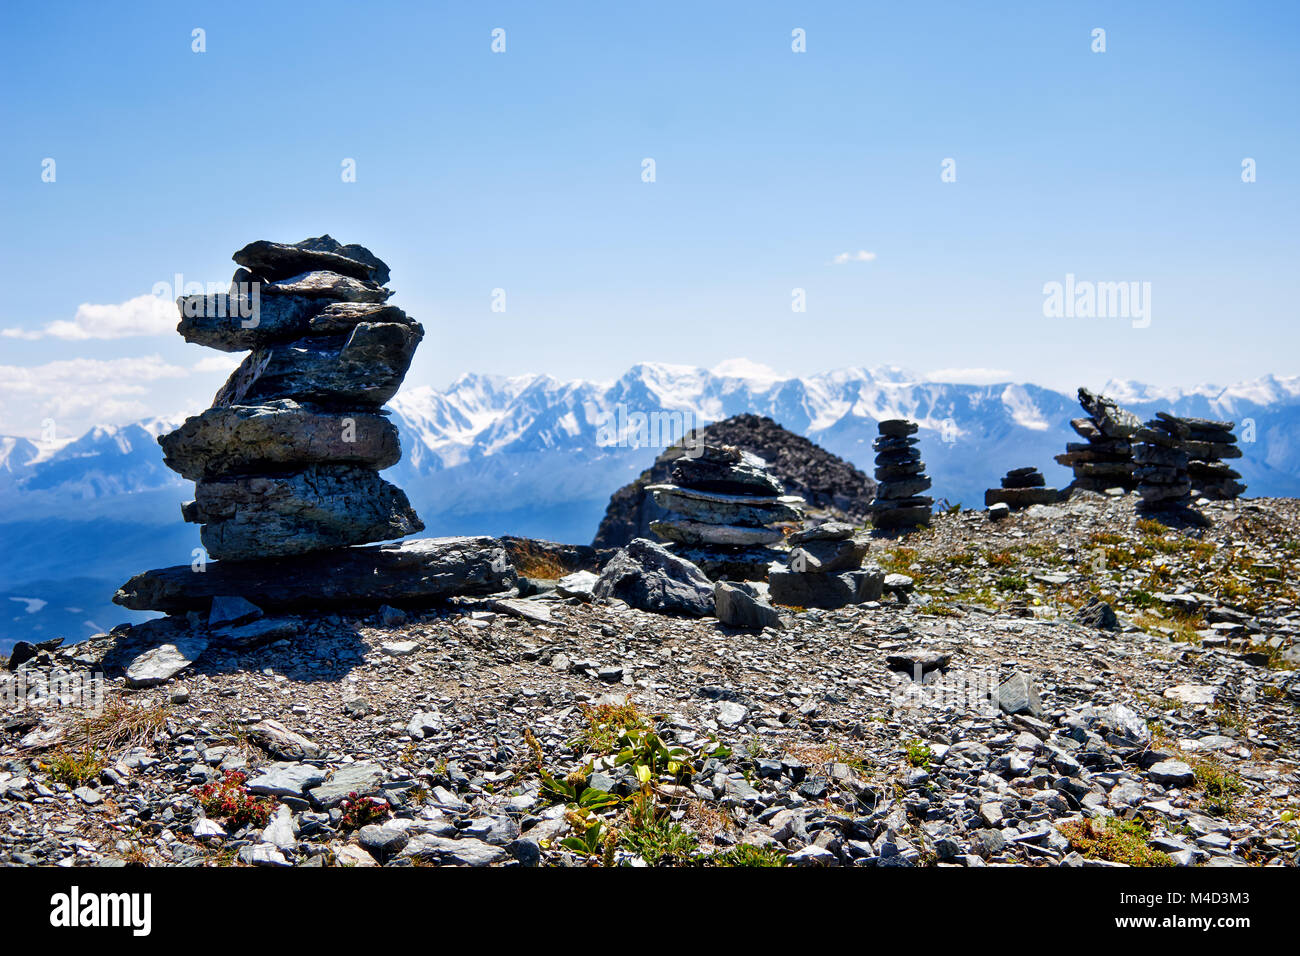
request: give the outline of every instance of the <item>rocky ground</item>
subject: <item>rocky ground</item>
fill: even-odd
[[[1294,865],[1297,861],[1300,605],[1300,501],[1265,500],[1204,504],[1209,527],[1170,528],[1137,515],[1133,498],[1084,494],[992,521],[982,511],[938,515],[932,528],[874,540],[867,558],[891,573],[883,601],[832,611],[781,609],[782,628],[753,633],[547,591],[523,600],[470,599],[435,611],[261,619],[214,640],[197,616],[117,631],[69,649],[43,649],[4,678],[8,702],[0,735],[0,860],[8,864],[318,865]],[[38,688],[53,673],[83,674],[102,666],[109,675],[99,716],[51,705]],[[166,640],[179,657],[138,657]],[[202,655],[184,659],[187,639],[203,645]]]

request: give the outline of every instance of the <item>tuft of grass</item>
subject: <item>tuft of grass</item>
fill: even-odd
[[[706,866],[729,867],[782,867],[786,865],[785,851],[770,847],[760,847],[749,844],[740,844],[729,849],[701,859],[701,863]]]
[[[652,795],[647,790],[634,795],[629,808],[625,826],[620,832],[620,844],[636,853],[651,866],[664,865],[682,865],[687,863],[698,853],[698,838],[669,817],[668,813],[657,805]]]
[[[933,755],[929,746],[917,738],[905,744],[904,750],[906,759],[910,766],[928,769]]]
[[[1090,819],[1061,824],[1057,829],[1069,841],[1071,848],[1085,857],[1136,866],[1173,866],[1173,861],[1168,855],[1149,846],[1149,833],[1144,825],[1137,821],[1122,821],[1111,816],[1100,822]]]
[[[77,752],[61,749],[55,752],[49,761],[42,765],[52,779],[71,788],[81,787],[97,779],[107,765],[107,760],[97,751],[87,748]]]
[[[1231,817],[1236,814],[1236,799],[1247,791],[1240,777],[1210,759],[1197,764],[1194,768],[1197,783],[1204,793],[1203,807],[1209,812],[1217,816]]]

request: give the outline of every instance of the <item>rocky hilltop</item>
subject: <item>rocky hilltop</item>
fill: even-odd
[[[1294,500],[1214,501],[1201,506],[1208,524],[1180,529],[1142,515],[1136,496],[1075,492],[1065,503],[1027,506],[992,521],[982,512],[940,513],[902,540],[843,538],[834,528],[796,543],[819,563],[864,548],[889,582],[868,601],[831,610],[778,605],[765,624],[733,629],[714,616],[710,582],[645,540],[604,562],[609,573],[569,572],[593,554],[514,542],[509,557],[532,590],[453,598],[435,607],[265,611],[236,602],[112,632],[70,649],[25,647],[4,681],[8,700],[21,680],[29,707],[7,707],[0,731],[0,862],[295,866],[505,865],[1190,866],[1296,865],[1300,727],[1300,506]],[[39,687],[103,669],[106,702],[97,716],[49,706]]]
[[[719,445],[732,446],[763,459],[769,472],[781,483],[786,494],[802,498],[811,513],[855,524],[866,522],[876,489],[875,482],[851,463],[825,450],[815,443],[780,426],[770,418],[751,414],[741,414],[706,426],[693,433],[698,441]],[[592,545],[598,548],[622,547],[635,537],[652,537],[650,524],[665,517],[665,512],[645,489],[650,485],[667,483],[676,464],[676,454],[666,451],[633,482],[613,493]]]

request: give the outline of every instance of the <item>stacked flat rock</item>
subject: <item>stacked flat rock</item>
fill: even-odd
[[[1194,495],[1213,500],[1234,500],[1246,491],[1246,485],[1240,481],[1242,475],[1224,460],[1243,457],[1234,432],[1235,422],[1186,417],[1180,420],[1188,427],[1189,433],[1182,446],[1188,457],[1188,476]]]
[[[934,498],[920,494],[931,486],[931,479],[926,476],[915,436],[919,426],[914,422],[897,419],[880,421],[878,425],[880,435],[872,445],[877,453],[875,459],[876,495],[870,507],[873,526],[878,529],[905,528],[929,524]]]
[[[1078,391],[1079,402],[1089,416],[1071,420],[1071,426],[1085,441],[1068,443],[1066,453],[1056,456],[1056,462],[1072,468],[1075,476],[1074,488],[1100,492],[1117,487],[1131,492],[1137,485],[1132,440],[1141,423],[1137,416],[1121,408],[1111,399],[1081,387]]]
[[[1157,413],[1157,417],[1147,422],[1135,432],[1134,458],[1138,492],[1144,506],[1152,508],[1185,508],[1191,500],[1191,485],[1188,474],[1189,459],[1183,445],[1190,437],[1191,429],[1182,419],[1163,413]]]
[[[377,474],[401,458],[397,430],[380,407],[397,392],[424,329],[388,301],[388,267],[367,249],[322,237],[290,245],[258,240],[233,255],[239,265],[228,296],[181,296],[179,333],[188,341],[229,352],[250,352],[215,397],[211,408],[159,439],[168,466],[196,483],[194,500],[183,506],[183,519],[202,525],[201,540],[210,557],[222,562],[284,557],[401,537],[424,528],[404,493]]]
[[[1004,502],[1015,511],[1035,504],[1054,504],[1060,500],[1059,490],[1046,487],[1046,480],[1037,467],[1028,466],[1012,469],[1001,480],[1001,487],[996,489],[988,489],[985,494],[985,507]]]
[[[673,553],[695,564],[711,579],[766,580],[769,565],[785,553],[772,547],[785,537],[778,523],[801,521],[803,498],[785,495],[783,486],[767,469],[764,460],[734,447],[699,443],[679,446],[669,483],[648,485],[647,490],[668,515],[649,524],[652,531],[671,544]]]

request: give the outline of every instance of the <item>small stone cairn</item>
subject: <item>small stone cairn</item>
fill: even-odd
[[[874,564],[864,567],[862,562],[869,548],[869,540],[848,524],[833,521],[790,535],[788,539],[791,549],[787,568],[772,571],[769,580],[770,599],[775,603],[794,607],[831,609],[880,599],[885,579],[884,572]]]
[[[651,485],[646,489],[668,514],[650,524],[651,531],[670,543],[674,554],[696,565],[711,579],[766,581],[770,564],[784,556],[784,550],[773,547],[785,539],[780,523],[801,522],[803,498],[785,495],[781,482],[767,470],[765,461],[736,447],[708,444],[692,437],[683,442],[668,483]]]
[[[1029,466],[1011,469],[1001,481],[1001,488],[989,489],[985,491],[985,506],[989,507],[999,503],[1006,504],[1012,510],[1019,510],[1034,504],[1054,504],[1060,500],[1060,492],[1056,489],[1046,487],[1046,480],[1037,467]]]
[[[1115,487],[1129,492],[1137,487],[1131,439],[1142,423],[1137,416],[1121,408],[1111,399],[1081,387],[1078,391],[1078,399],[1089,417],[1072,419],[1071,426],[1086,441],[1068,443],[1066,452],[1054,458],[1059,463],[1072,468],[1075,477],[1072,487],[1101,493]]]
[[[880,436],[874,441],[877,487],[876,496],[870,507],[873,526],[877,529],[909,528],[930,523],[934,498],[920,494],[931,486],[931,479],[924,474],[924,465],[914,435],[919,430],[916,422],[899,419],[881,421],[878,425]]]

